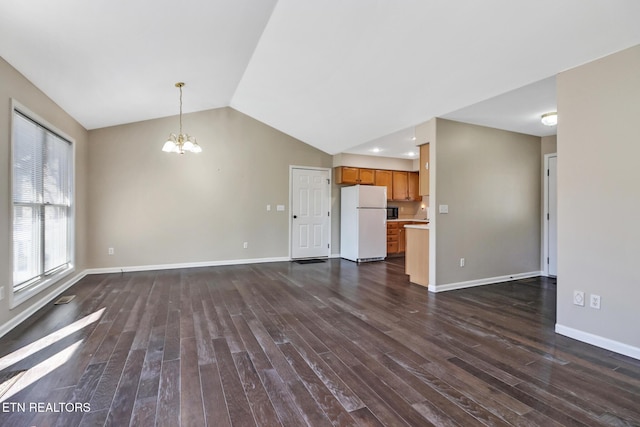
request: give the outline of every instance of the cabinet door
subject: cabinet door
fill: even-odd
[[[338,175],[336,179],[337,183],[342,184],[358,184],[359,174],[359,169],[354,167],[344,167],[344,166],[337,169]]]
[[[371,169],[359,169],[359,179],[358,183],[364,185],[374,185],[375,179],[375,171]]]
[[[414,201],[422,200],[419,192],[419,172],[408,172],[408,196],[409,200]]]
[[[430,169],[430,158],[429,149],[430,145],[428,143],[420,146],[420,167],[419,171],[420,179],[419,191],[420,195],[427,196],[429,195]]]
[[[394,254],[398,252],[398,236],[399,230],[397,222],[387,222],[387,254]]]
[[[387,186],[387,200],[391,200],[393,195],[392,192],[392,172],[388,170],[375,170],[375,186]]]
[[[392,199],[399,201],[406,201],[408,198],[408,173],[401,171],[392,171],[393,190],[392,188],[393,195]]]

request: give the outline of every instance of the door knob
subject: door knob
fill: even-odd
[[[297,217],[297,215],[293,215],[293,218],[296,219]]]

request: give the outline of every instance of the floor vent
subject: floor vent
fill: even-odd
[[[54,305],[57,305],[66,304],[73,300],[75,297],[75,295],[68,295],[70,296],[65,296],[61,297],[56,301],[55,301]]]
[[[296,260],[293,262],[300,264],[305,264],[322,263],[326,261],[325,259],[299,259],[301,260]]]

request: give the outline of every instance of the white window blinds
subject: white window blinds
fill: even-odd
[[[13,278],[14,290],[19,290],[43,279],[48,275],[70,265],[71,261],[70,245],[73,153],[71,143],[18,111],[14,109],[13,126],[13,175],[12,186],[13,214]]]

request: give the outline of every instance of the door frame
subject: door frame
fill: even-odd
[[[546,216],[549,208],[549,204],[548,200],[549,196],[549,176],[547,172],[549,169],[549,159],[553,157],[557,157],[557,153],[544,154],[543,185],[543,205],[542,220],[543,224],[542,249],[542,269],[544,276],[549,276],[549,265],[546,261],[549,254],[548,243],[549,245],[549,225]]]
[[[327,205],[329,210],[329,223],[327,229],[327,241],[329,245],[327,249],[327,257],[331,258],[332,243],[331,239],[332,233],[332,225],[333,219],[331,199],[332,201],[332,188],[333,180],[332,173],[332,168],[291,165],[290,165],[289,166],[289,198],[288,221],[288,256],[289,260],[292,260],[292,241],[293,235],[292,231],[293,225],[293,214],[292,210],[293,204],[293,173],[294,169],[298,169],[322,171],[328,172],[330,183],[327,195],[326,196]]]

